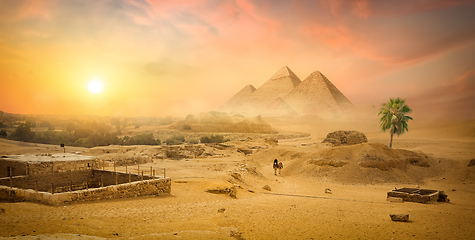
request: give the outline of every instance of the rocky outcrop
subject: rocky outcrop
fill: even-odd
[[[356,131],[334,131],[336,132],[329,133],[326,138],[321,142],[324,143],[330,143],[334,145],[332,146],[348,145],[352,145],[357,144],[364,143],[368,142],[367,138],[364,133],[363,133]]]

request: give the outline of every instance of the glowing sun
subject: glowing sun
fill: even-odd
[[[101,81],[97,79],[94,79],[90,81],[88,85],[88,88],[90,92],[96,94],[100,92],[103,88],[102,82]]]

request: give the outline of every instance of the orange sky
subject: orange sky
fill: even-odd
[[[303,80],[314,71],[319,70],[325,75],[356,105],[372,103],[378,106],[391,97],[403,97],[414,110],[413,116],[432,116],[439,118],[475,118],[475,1],[416,0],[400,1],[339,0],[331,1],[303,1],[237,0],[233,1],[197,0],[154,1],[150,0],[67,1],[57,0],[32,1],[18,0],[0,0],[0,110],[13,113],[32,114],[80,114],[126,116],[184,116],[190,113],[215,110],[246,85],[251,84],[258,88],[281,67],[287,65]],[[94,77],[103,79],[104,90],[94,95],[87,90],[87,83]]]

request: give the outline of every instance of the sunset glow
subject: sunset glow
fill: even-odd
[[[95,79],[90,82],[89,81],[88,88],[91,93],[92,93],[96,94],[102,91],[103,86],[101,81],[96,79]]]
[[[76,114],[142,116],[184,116],[188,114],[215,110],[249,83],[258,88],[283,66],[288,66],[303,80],[312,72],[319,70],[329,79],[356,105],[373,104],[377,106],[391,97],[402,97],[414,110],[414,117],[428,115],[440,118],[475,118],[475,30],[475,3],[471,1],[376,1],[366,0],[344,1],[267,1],[251,0],[221,1],[158,1],[148,0],[86,1],[79,4],[74,1],[16,1],[0,0],[0,77],[1,81],[0,110],[13,113],[32,114]],[[85,81],[90,81],[91,75],[101,76],[105,89],[85,89]],[[94,105],[92,97],[101,97],[101,105]]]

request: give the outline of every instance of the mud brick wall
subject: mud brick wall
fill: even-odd
[[[391,191],[387,193],[387,197],[401,198],[404,201],[416,202],[421,203],[436,203],[439,196],[439,192],[437,191],[434,193],[426,195],[414,194],[401,192]]]
[[[102,168],[102,161],[96,160],[89,160],[67,161],[60,161],[58,158],[58,161],[32,162],[4,159],[0,159],[0,178],[5,177],[10,177],[9,169],[11,166],[13,176],[32,175],[44,175],[56,172],[63,172],[83,170],[94,168]]]
[[[144,196],[168,194],[171,193],[171,178],[160,178],[162,179],[147,180],[104,187],[86,189],[70,192],[57,193],[53,194],[46,192],[37,192],[31,189],[25,189],[11,188],[4,186],[0,186],[0,199],[3,199],[11,201],[30,201],[53,205],[67,202],[86,201],[90,201],[108,199],[124,198]]]
[[[14,176],[25,175],[26,173],[26,165],[24,162],[7,160],[5,159],[0,159],[0,178],[7,177],[11,176],[10,175],[9,169],[11,166],[12,170],[12,175]]]
[[[37,190],[43,192],[51,192],[53,188],[55,193],[58,193],[66,191],[72,191],[90,188],[96,188],[104,186],[115,185],[116,183],[116,174],[117,176],[117,184],[129,183],[129,177],[131,182],[142,180],[142,176],[135,174],[126,174],[117,172],[88,169],[90,170],[86,170],[67,172],[51,173],[43,175],[31,175],[12,178],[12,187],[16,188]],[[6,186],[10,186],[10,178],[0,179],[0,185]],[[143,179],[146,180],[151,179],[151,177],[144,175]]]
[[[80,160],[76,161],[56,161],[46,162],[34,163],[28,162],[28,169],[29,175],[43,175],[56,172],[63,172],[83,170],[94,168],[98,168],[102,167],[102,162],[98,160]]]

